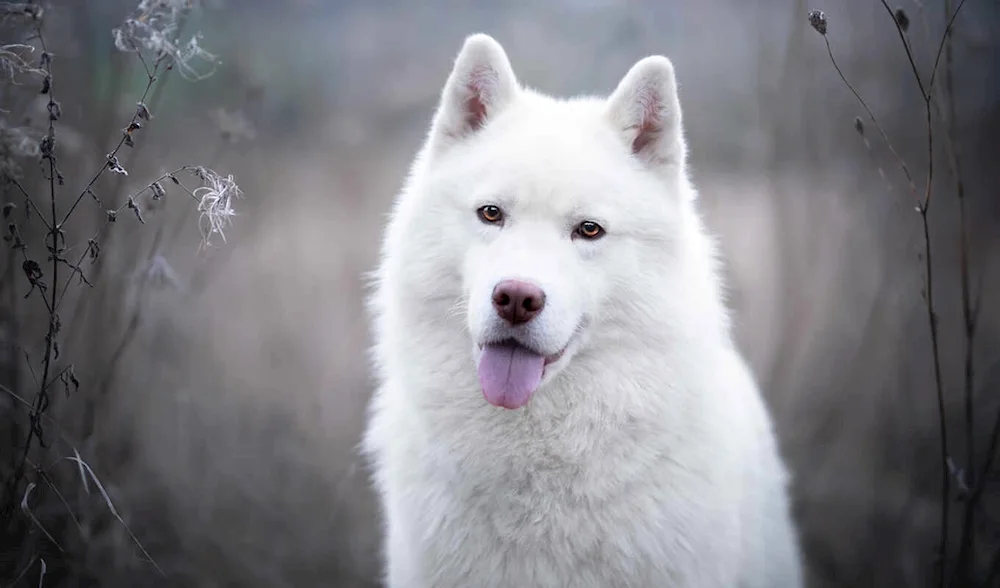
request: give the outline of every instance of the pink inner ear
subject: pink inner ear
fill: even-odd
[[[473,93],[465,102],[465,127],[473,131],[477,130],[484,124],[486,117],[486,107],[479,95]]]
[[[475,131],[482,127],[486,122],[488,107],[494,100],[496,88],[499,83],[499,76],[493,68],[488,66],[479,66],[469,72],[466,85],[468,95],[464,101],[464,121],[467,129]]]
[[[638,155],[658,139],[663,130],[662,97],[652,88],[647,88],[637,93],[636,99],[638,103],[640,119],[636,129],[636,134],[632,144],[632,153]]]

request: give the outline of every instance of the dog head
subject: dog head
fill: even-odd
[[[593,338],[621,336],[643,314],[661,264],[667,263],[682,222],[684,203],[694,197],[685,171],[686,151],[673,65],[660,55],[646,58],[633,65],[608,99],[586,98],[559,101],[520,86],[502,47],[487,35],[473,35],[466,40],[443,90],[430,133],[412,179],[412,190],[398,210],[411,230],[421,233],[420,245],[401,239],[396,247],[419,247],[406,271],[424,276],[414,279],[411,288],[441,291],[443,275],[454,275],[453,293],[460,304],[483,394],[492,405],[521,408],[544,382],[557,376]]]

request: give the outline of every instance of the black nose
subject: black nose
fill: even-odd
[[[545,304],[545,295],[541,288],[533,284],[517,280],[505,280],[495,286],[492,297],[494,307],[501,318],[513,325],[520,325],[528,322],[541,312]]]

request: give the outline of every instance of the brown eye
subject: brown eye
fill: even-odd
[[[604,229],[597,223],[590,221],[584,221],[578,225],[575,231],[575,235],[590,240],[594,240],[602,237],[605,233]]]
[[[479,208],[477,211],[478,216],[481,221],[488,224],[499,224],[503,219],[503,212],[498,206],[492,205],[487,205]]]

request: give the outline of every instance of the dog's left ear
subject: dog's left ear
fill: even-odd
[[[496,116],[513,101],[519,91],[518,83],[507,56],[501,45],[487,34],[473,34],[466,39],[457,57],[452,71],[444,87],[432,127],[432,138],[437,148],[445,147],[474,134]]]
[[[631,153],[648,166],[658,169],[681,169],[685,165],[687,150],[683,135],[682,119],[673,64],[664,56],[650,56],[639,61],[629,70],[607,101],[607,114],[612,125],[618,130]]]

